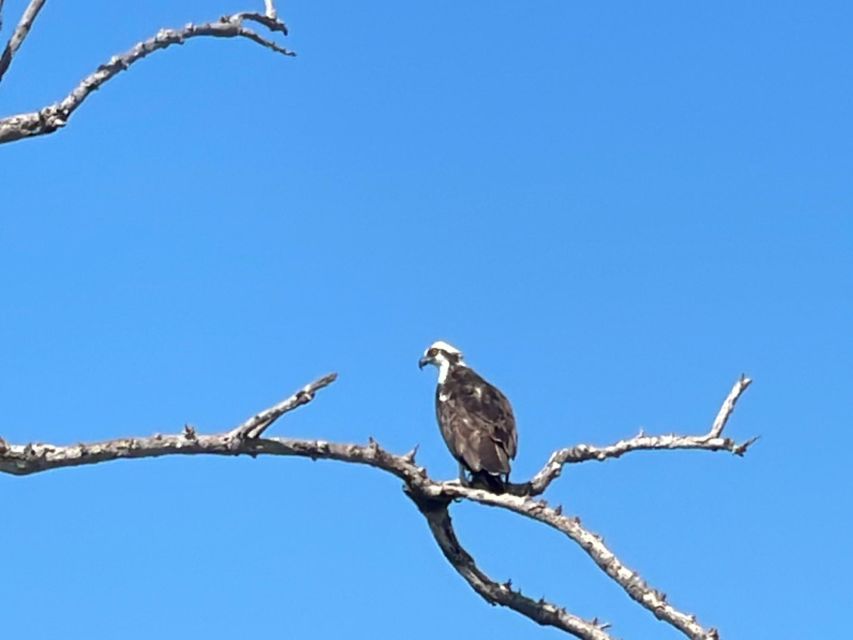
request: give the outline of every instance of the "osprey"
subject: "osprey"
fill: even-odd
[[[486,381],[466,364],[460,351],[446,342],[438,341],[430,346],[419,361],[419,368],[431,363],[439,368],[438,385],[436,391],[436,414],[442,435],[450,451],[459,463],[460,481],[467,486],[466,470],[471,473],[471,480],[485,485],[493,492],[503,492],[510,473],[510,461],[515,457],[517,449],[517,435],[515,421],[511,406],[504,394]]]

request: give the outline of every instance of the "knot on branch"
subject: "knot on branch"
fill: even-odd
[[[311,401],[314,397],[314,392],[309,389],[302,389],[297,392],[296,397],[296,401],[301,404],[306,404]]]
[[[368,445],[367,449],[370,454],[375,457],[380,451],[380,448],[376,440],[372,436],[368,436]]]
[[[441,495],[436,496],[427,494],[412,484],[408,484],[403,487],[404,493],[412,500],[422,514],[427,515],[434,514],[446,509],[451,504],[453,499],[449,496]]]
[[[760,436],[755,436],[740,444],[737,444],[732,441],[731,446],[732,453],[738,456],[742,457],[746,452],[748,448],[760,439]]]

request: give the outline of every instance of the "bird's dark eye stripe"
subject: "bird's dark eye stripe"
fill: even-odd
[[[432,348],[428,350],[428,356],[433,357],[436,355],[437,355],[438,350],[434,348]]]

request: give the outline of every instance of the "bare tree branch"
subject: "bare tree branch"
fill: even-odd
[[[24,475],[67,466],[78,466],[125,458],[138,458],[180,454],[253,455],[265,454],[330,459],[372,466],[393,474],[406,483],[407,493],[423,513],[440,548],[452,565],[488,603],[509,607],[540,624],[557,627],[583,640],[612,640],[598,621],[587,621],[543,600],[535,601],[512,589],[510,584],[497,584],[481,571],[456,537],[447,508],[450,499],[442,495],[442,485],[429,479],[424,469],[416,465],[414,460],[415,450],[403,456],[396,456],[385,451],[373,440],[366,446],[294,439],[258,439],[259,435],[283,414],[311,401],[316,391],[331,384],[338,377],[333,373],[312,382],[281,402],[251,417],[227,433],[216,435],[199,435],[193,427],[186,425],[181,435],[156,435],[146,438],[128,438],[91,444],[81,444],[65,447],[43,444],[9,445],[0,438],[0,471],[18,475]]]
[[[714,421],[709,434],[712,438],[716,438],[720,437],[737,402],[743,392],[748,388],[753,381],[742,374],[732,388],[722,405]]]
[[[371,438],[368,445],[336,443],[319,440],[260,437],[271,424],[285,413],[310,402],[318,390],[330,385],[337,377],[330,374],[307,385],[283,401],[253,416],[229,431],[214,435],[199,435],[193,427],[186,426],[182,434],[118,439],[98,443],[61,446],[42,444],[11,445],[0,439],[0,472],[25,475],[56,468],[93,464],[118,459],[200,454],[225,455],[282,455],[334,460],[370,466],[392,474],[404,482],[406,492],[423,513],[438,544],[458,573],[488,602],[509,607],[540,624],[553,626],[584,640],[610,640],[604,625],[584,620],[544,600],[535,601],[512,589],[510,584],[499,585],[481,571],[456,538],[447,508],[452,500],[463,499],[505,509],[543,523],[561,532],[579,545],[606,574],[624,589],[631,598],[692,640],[718,640],[716,629],[702,627],[694,616],[675,609],[662,592],[648,585],[637,572],[630,569],[605,545],[601,537],[583,528],[578,518],[563,515],[561,507],[553,508],[531,496],[542,492],[559,473],[563,464],[619,456],[629,451],[644,449],[690,449],[727,450],[742,455],[753,439],[739,446],[720,435],[739,397],[751,382],[741,377],[727,397],[709,433],[703,436],[640,436],[601,448],[580,445],[555,452],[545,467],[531,482],[513,487],[527,487],[531,495],[519,495],[515,492],[497,494],[451,482],[435,482],[415,461],[415,450],[401,456],[388,453]]]
[[[252,41],[275,52],[288,56],[296,55],[244,25],[247,20],[264,26],[274,32],[287,33],[286,25],[278,19],[256,13],[244,12],[221,18],[217,21],[200,24],[188,24],[180,29],[161,29],[155,36],[137,44],[125,53],[113,57],[82,81],[63,100],[33,112],[16,115],[0,119],[0,144],[51,133],[66,125],[69,118],[95,90],[136,62],[155,52],[197,37],[244,38]]]
[[[21,45],[28,35],[33,24],[38,14],[47,0],[31,0],[12,35],[7,43],[3,52],[0,56],[0,82],[13,61],[13,57]],[[2,1],[0,1],[0,12],[2,12]],[[2,19],[0,19],[0,26],[2,26]]]
[[[462,498],[490,506],[503,508],[545,524],[561,532],[579,545],[605,573],[621,586],[629,596],[660,619],[672,625],[692,640],[715,640],[719,637],[715,629],[705,629],[697,623],[694,615],[683,613],[667,603],[665,594],[649,586],[638,573],[626,567],[605,544],[601,536],[587,530],[582,526],[579,518],[562,515],[562,508],[550,508],[545,501],[508,494],[496,494],[486,491],[462,486],[455,481],[431,486],[427,490],[427,494],[436,499],[443,497]]]
[[[285,23],[277,17],[272,17],[267,14],[263,15],[253,12],[241,12],[231,17],[241,20],[246,20],[255,22],[262,25],[272,32],[279,32],[288,36],[288,29]],[[273,11],[275,14],[275,9],[273,5]],[[296,55],[291,53],[288,55]]]
[[[530,482],[511,486],[510,491],[517,495],[540,495],[560,475],[564,465],[592,460],[603,461],[610,458],[617,458],[628,452],[642,450],[675,449],[698,449],[712,451],[727,451],[739,456],[743,455],[746,451],[758,438],[754,437],[740,443],[728,438],[722,438],[722,432],[739,398],[752,382],[749,378],[741,375],[724,401],[708,433],[696,436],[667,435],[649,436],[642,433],[632,438],[620,441],[608,446],[600,447],[583,444],[558,450],[553,453],[546,464],[534,477]]]
[[[280,403],[252,417],[231,431],[230,436],[237,438],[259,438],[265,430],[284,414],[310,402],[314,397],[317,391],[333,383],[337,378],[337,373],[331,373],[310,383]]]
[[[446,505],[427,504],[425,508],[419,505],[434,537],[445,557],[455,569],[479,595],[492,605],[499,605],[511,608],[541,625],[555,627],[584,640],[611,640],[611,636],[605,632],[606,625],[600,624],[597,620],[587,621],[569,613],[564,609],[547,602],[543,598],[537,601],[522,595],[520,591],[512,589],[511,582],[500,584],[490,579],[476,564],[473,558],[461,545],[455,533],[450,516]]]
[[[24,445],[10,445],[0,438],[0,472],[16,475],[25,475],[64,467],[88,465],[120,459],[152,458],[168,455],[212,454],[217,455],[290,455],[317,458],[326,458],[371,464],[370,456],[361,461],[354,445],[335,444],[318,441],[275,439],[258,439],[259,435],[281,416],[311,401],[318,390],[332,384],[338,375],[331,373],[310,383],[279,403],[254,415],[228,432],[214,435],[199,435],[194,427],[186,425],[182,434],[169,435],[155,434],[149,437],[117,439],[94,443],[59,446],[50,444],[32,443]],[[408,476],[404,473],[400,477],[405,480]]]
[[[264,430],[283,414],[309,402],[317,391],[334,382],[337,374],[329,374],[304,387],[280,403],[250,418],[227,433],[197,437],[189,443],[183,435],[157,435],[145,438],[126,438],[95,443],[64,446],[45,444],[9,445],[0,439],[0,472],[22,475],[63,467],[84,465],[124,458],[143,458],[174,454],[259,455],[306,455],[310,457],[323,457],[352,462],[345,453],[338,454],[336,448],[350,449],[353,445],[340,445],[318,441],[303,441],[279,439],[258,439]],[[559,473],[563,464],[619,457],[626,452],[645,449],[688,449],[723,450],[742,455],[755,438],[738,445],[728,438],[712,437],[708,434],[703,436],[640,436],[603,447],[582,444],[560,450],[551,455],[545,466],[530,482],[515,485],[531,491],[511,491],[517,495],[539,495]],[[744,379],[736,384],[722,406],[733,408],[737,398],[751,381]],[[400,458],[414,468],[414,451]],[[329,449],[329,456],[310,452],[317,447]],[[394,471],[394,464],[390,464],[379,467],[389,471]],[[296,446],[298,442],[312,442],[316,445]],[[409,475],[397,473],[406,481]]]

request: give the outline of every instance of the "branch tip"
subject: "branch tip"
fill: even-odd
[[[759,440],[762,436],[755,436],[751,438],[740,444],[732,444],[732,453],[740,457],[741,457],[746,453],[748,448],[749,448]]]
[[[419,449],[419,445],[415,445],[410,451],[403,455],[403,459],[410,464],[414,464],[416,460],[416,455]]]
[[[724,401],[715,419],[709,432],[709,436],[713,438],[720,437],[733,411],[738,400],[742,394],[753,381],[742,373]]]

